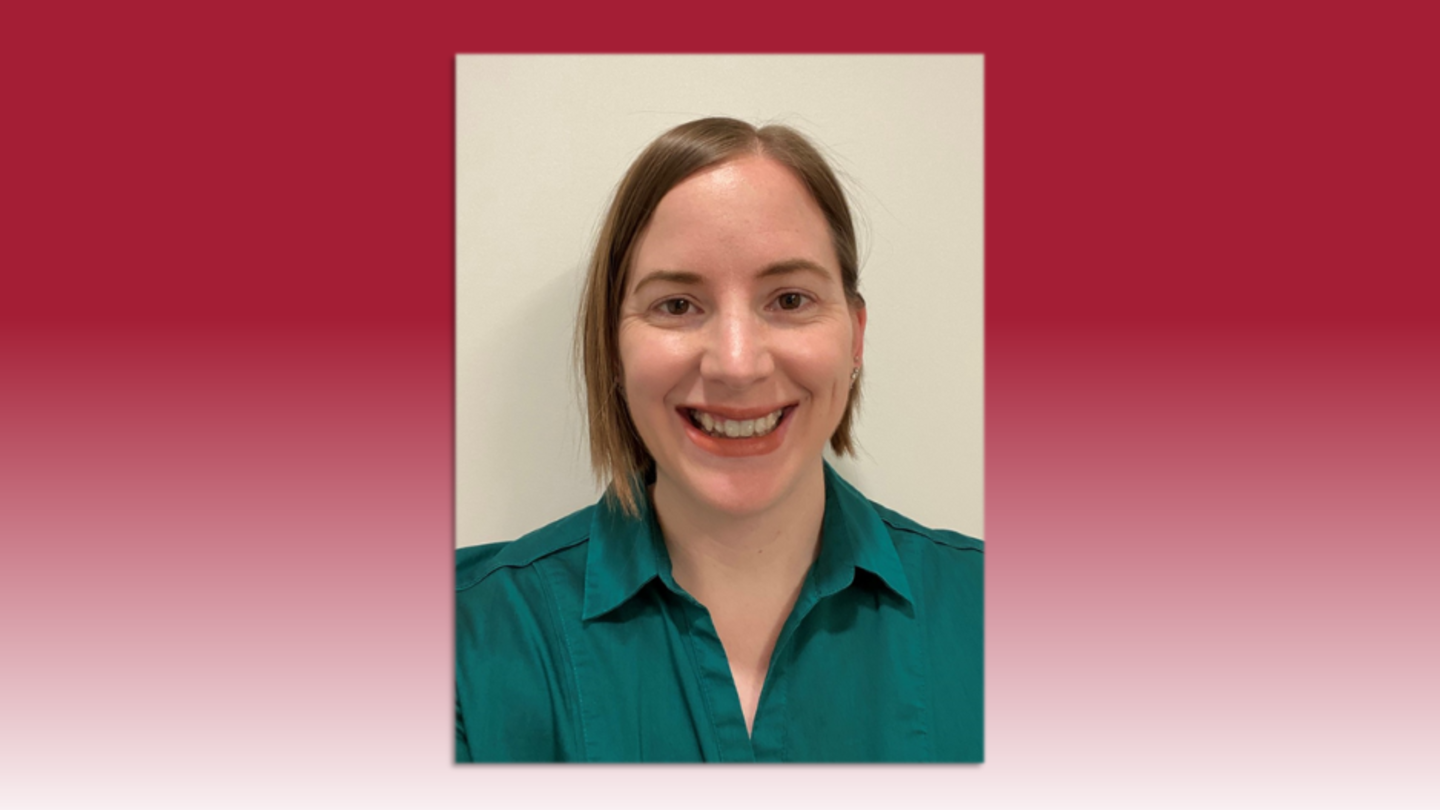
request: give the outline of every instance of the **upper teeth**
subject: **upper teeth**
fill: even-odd
[[[715,417],[705,412],[692,409],[691,414],[700,425],[710,434],[730,438],[736,438],[764,436],[773,430],[783,414],[783,407],[763,417],[749,420],[731,420]]]

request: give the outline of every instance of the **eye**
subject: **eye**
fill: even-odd
[[[691,302],[683,298],[673,298],[661,302],[658,306],[662,313],[671,316],[682,316],[688,314],[692,307]]]
[[[804,306],[808,298],[803,294],[794,292],[780,294],[776,300],[777,305],[783,310],[796,310]]]

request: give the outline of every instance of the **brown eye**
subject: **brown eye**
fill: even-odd
[[[802,294],[796,293],[784,293],[777,299],[777,303],[781,309],[788,310],[794,310],[799,308],[804,305],[805,298]]]
[[[662,302],[661,307],[665,314],[675,316],[679,316],[687,314],[690,309],[690,302],[685,299],[670,299]]]

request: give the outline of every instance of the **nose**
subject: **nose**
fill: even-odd
[[[768,325],[754,313],[744,310],[733,310],[712,320],[706,338],[706,344],[701,363],[701,375],[707,381],[713,381],[734,389],[743,389],[769,378],[774,372],[775,366],[770,344],[771,338]]]

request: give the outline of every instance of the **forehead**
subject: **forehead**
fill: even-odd
[[[659,203],[638,243],[634,269],[640,273],[656,269],[674,269],[700,273],[753,272],[780,261],[804,259],[833,270],[838,281],[838,266],[824,214],[801,180],[786,167],[766,157],[748,156],[701,171],[671,189]]]

